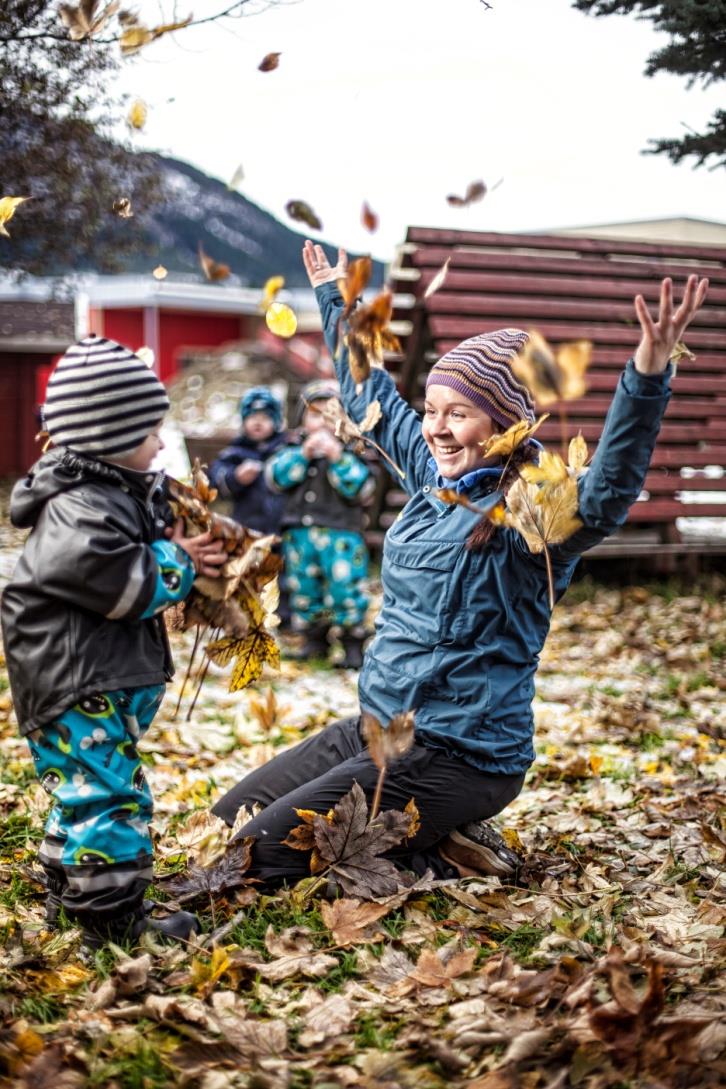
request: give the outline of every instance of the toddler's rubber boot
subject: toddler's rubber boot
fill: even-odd
[[[303,661],[314,659],[327,659],[330,649],[328,638],[329,627],[326,623],[312,626],[304,631],[304,640],[302,646],[294,655],[295,659]]]
[[[461,876],[477,876],[483,874],[504,878],[514,876],[521,863],[520,858],[514,851],[507,847],[501,834],[486,820],[468,823],[450,833],[439,846],[439,855],[459,871]]]
[[[111,919],[95,921],[87,915],[83,920],[82,952],[94,953],[109,941],[119,944],[135,943],[146,930],[152,931],[170,940],[185,941],[189,939],[192,933],[199,933],[201,929],[200,922],[194,914],[184,911],[178,911],[164,918],[156,919],[148,914],[146,906],[143,905],[133,911]]]
[[[355,635],[348,631],[344,631],[341,637],[341,641],[344,649],[344,656],[342,660],[335,664],[340,668],[360,670],[363,664],[363,651],[364,637],[359,635]]]

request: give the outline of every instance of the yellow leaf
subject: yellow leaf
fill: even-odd
[[[148,114],[148,109],[146,104],[142,99],[137,99],[132,103],[127,116],[127,123],[133,130],[141,130],[144,128]]]
[[[265,318],[267,326],[274,334],[283,338],[289,338],[293,336],[297,328],[297,318],[294,312],[290,307],[283,303],[273,302],[266,311]]]
[[[509,457],[521,444],[535,433],[544,421],[549,417],[547,413],[531,424],[524,420],[517,421],[504,432],[493,435],[481,444],[483,456],[487,458],[496,456]]]
[[[161,25],[150,29],[139,23],[135,22],[129,24],[122,34],[119,40],[122,56],[132,56],[146,45],[164,35],[185,27],[191,23],[193,17],[191,13],[183,20]]]
[[[589,757],[589,765],[593,775],[598,776],[604,763],[604,758],[602,755],[591,753]]]
[[[243,639],[231,677],[229,689],[232,692],[244,689],[261,675],[263,666],[266,662],[275,668],[279,667],[280,659],[279,649],[273,637],[263,629],[257,628],[251,632]]]
[[[568,479],[567,467],[562,459],[557,453],[553,453],[543,450],[539,457],[539,464],[528,463],[521,467],[519,471],[522,478],[529,484],[539,484],[554,485],[559,484]]]
[[[211,643],[206,648],[206,653],[219,667],[224,667],[240,653],[244,645],[245,639],[232,636],[227,636]]]
[[[280,290],[284,287],[285,281],[284,276],[277,275],[268,278],[263,287],[263,295],[260,303],[260,307],[264,312],[273,303]]]
[[[0,234],[6,237],[10,237],[9,232],[5,229],[5,224],[13,218],[16,208],[22,203],[30,199],[26,197],[5,196],[0,199]]]
[[[403,812],[409,817],[410,823],[406,838],[411,839],[418,833],[421,824],[419,812],[414,800],[413,796],[406,805]]]
[[[209,961],[205,961],[199,958],[193,958],[190,971],[191,982],[197,993],[205,996],[211,993],[219,979],[223,976],[231,964],[229,957],[223,947],[216,946]]]
[[[581,434],[570,440],[568,451],[568,462],[570,469],[576,472],[580,471],[585,465],[587,461],[589,453],[587,445]]]
[[[582,396],[586,389],[584,376],[591,359],[592,345],[590,341],[581,340],[561,345],[555,353],[545,339],[535,330],[528,330],[528,343],[511,364],[515,374],[527,387],[538,404],[544,407],[558,400],[571,400]]]
[[[156,280],[161,280],[165,279],[168,274],[168,270],[164,266],[160,264],[153,270],[152,274]]]

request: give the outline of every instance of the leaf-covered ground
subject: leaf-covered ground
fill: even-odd
[[[47,932],[33,860],[48,803],[15,730],[5,677],[0,678],[0,947],[0,1067],[8,1085],[74,1087],[319,1087],[523,1089],[717,1086],[726,1078],[724,955],[726,826],[722,791],[726,762],[726,582],[712,579],[683,595],[671,588],[575,588],[557,608],[540,669],[536,705],[538,756],[521,797],[498,819],[510,842],[527,855],[522,886],[471,878],[375,903],[307,898],[298,889],[269,897],[246,890],[201,912],[205,932],[195,947],[163,946],[146,937],[136,950],[105,949],[90,964],[78,958],[78,931]],[[228,831],[208,814],[209,803],[249,768],[356,707],[355,675],[288,662],[255,693],[229,696],[220,671],[210,677],[190,721],[171,721],[178,689],[172,688],[143,749],[156,802],[154,829],[159,874],[215,858]]]

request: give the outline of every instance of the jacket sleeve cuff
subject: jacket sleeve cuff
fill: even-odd
[[[636,369],[633,357],[628,360],[623,376],[623,385],[626,393],[635,397],[661,397],[668,392],[673,371],[672,363],[668,363],[664,371],[658,374],[643,374]]]

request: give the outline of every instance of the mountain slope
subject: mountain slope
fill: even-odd
[[[148,233],[153,264],[161,263],[171,271],[199,274],[198,249],[199,243],[209,256],[228,265],[241,284],[259,286],[271,275],[284,275],[288,287],[308,286],[301,258],[301,249],[306,235],[294,231],[238,193],[189,164],[172,158],[154,155],[162,177],[165,202],[151,210],[148,217]],[[127,271],[148,270],[149,258],[136,258],[125,267]],[[383,264],[374,261],[373,284],[381,284],[383,280]],[[324,243],[328,251],[335,250],[332,244]]]

